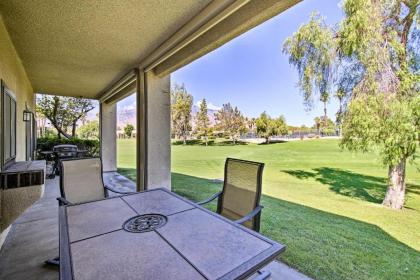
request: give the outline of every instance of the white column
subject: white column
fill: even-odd
[[[170,76],[158,77],[151,71],[146,73],[147,111],[147,189],[151,189],[161,187],[171,189],[171,153],[170,130]]]
[[[117,164],[116,157],[117,153],[116,146],[116,139],[117,117],[117,108],[116,103],[108,104],[102,102],[100,103],[101,135],[101,154],[103,165],[103,172],[113,171],[117,171]]]

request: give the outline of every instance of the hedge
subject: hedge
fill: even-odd
[[[37,138],[37,150],[38,156],[40,151],[51,151],[54,146],[64,144],[70,144],[75,145],[81,150],[87,150],[86,156],[92,157],[99,156],[100,148],[100,144],[99,140],[88,139],[72,138],[69,139],[65,138],[60,139],[56,137],[47,137],[43,138]]]

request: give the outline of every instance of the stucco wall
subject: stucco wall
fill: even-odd
[[[25,160],[26,149],[25,140],[25,124],[23,121],[23,112],[26,103],[29,110],[34,110],[34,97],[33,90],[21,61],[16,51],[0,14],[0,78],[15,95],[17,104],[16,113],[16,160],[21,161]],[[7,191],[0,190],[0,249],[1,244],[8,232],[6,229],[14,220],[18,216],[28,207],[42,195],[43,186],[35,186],[33,187],[7,190]]]
[[[6,84],[9,89],[16,95],[17,107],[17,112],[16,110],[17,117],[16,124],[17,122],[16,149],[17,161],[25,160],[25,124],[22,119],[23,111],[25,108],[25,102],[30,110],[34,110],[34,99],[33,90],[24,68],[11,40],[0,14],[0,77]]]
[[[160,78],[156,76],[151,72],[147,72],[147,102],[148,106],[147,110],[148,130],[148,145],[147,143],[148,155],[147,166],[148,174],[147,179],[148,189],[151,189],[159,187],[171,188],[171,155],[170,132],[170,79],[169,75]]]

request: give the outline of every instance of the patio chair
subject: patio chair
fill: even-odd
[[[102,162],[100,158],[77,158],[75,159],[66,159],[60,160],[60,189],[61,197],[58,198],[61,205],[84,202],[106,198],[109,196],[109,192],[120,194],[133,193],[131,192],[122,192],[105,185],[103,179]]]
[[[109,192],[120,194],[128,194],[134,192],[122,192],[105,185],[103,181],[102,162],[100,158],[78,158],[74,159],[66,159],[60,160],[60,189],[61,197],[57,198],[59,205],[66,205],[91,201],[107,198],[109,196]],[[46,264],[59,266],[59,257],[45,261]]]
[[[217,209],[217,213],[239,224],[241,224],[255,231],[259,232],[260,228],[260,220],[261,212],[264,207],[260,205],[260,201],[262,186],[262,176],[264,163],[235,159],[231,158],[227,158],[225,164],[224,182],[222,191],[215,194],[208,199],[198,203],[200,206],[206,204],[218,198]],[[266,279],[272,274],[268,271],[258,271],[259,276],[254,279]]]

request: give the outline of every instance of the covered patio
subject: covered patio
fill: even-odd
[[[58,184],[59,179],[57,176],[55,179],[47,181],[45,195],[16,220],[0,252],[0,279],[27,279],[54,280],[59,278],[58,269],[53,267],[44,265],[44,261],[49,258],[58,254],[58,205],[56,199],[60,194]],[[265,267],[272,272],[271,279],[305,280],[309,278],[284,264],[276,261]],[[116,188],[134,190],[135,184],[128,179],[116,173],[108,173],[103,177],[107,184],[113,184]]]
[[[241,34],[287,9],[300,1],[294,0],[275,1],[234,0],[216,1],[139,1],[123,4],[111,1],[95,5],[80,1],[68,3],[50,3],[46,1],[2,1],[0,8],[2,19],[2,35],[8,60],[2,61],[4,72],[0,76],[17,97],[18,115],[25,109],[34,113],[34,93],[38,93],[96,99],[100,101],[100,125],[101,153],[104,171],[116,171],[116,102],[135,92],[137,101],[137,191],[163,186],[170,189],[170,74],[185,65],[208,53]],[[18,142],[17,160],[23,160],[25,145]],[[18,121],[17,139],[25,134]]]
[[[16,102],[14,132],[14,153],[8,148],[6,157],[4,135],[1,140],[1,175],[20,162],[27,167],[35,158],[36,142],[31,128],[21,120],[22,113],[29,113],[35,116],[35,93],[41,93],[95,99],[100,102],[100,156],[102,160],[105,182],[116,188],[139,192],[159,188],[171,189],[170,96],[170,73],[208,53],[241,34],[296,4],[299,0],[279,0],[179,1],[138,1],[127,3],[112,1],[96,4],[80,0],[69,3],[50,1],[1,1],[0,6],[0,75],[2,82],[2,92],[9,94]],[[55,198],[59,196],[59,179],[47,180],[43,177],[12,198],[14,204],[21,205],[20,209],[12,211],[15,218],[1,224],[0,279],[58,279],[58,270],[43,266],[43,261],[58,254],[58,205]],[[133,182],[117,173],[116,154],[116,103],[132,93],[136,94],[137,104],[136,166],[137,182]],[[307,279],[303,275],[278,262],[268,264],[272,279]],[[4,202],[1,206],[4,215],[9,210]],[[1,193],[7,189],[2,185]]]

